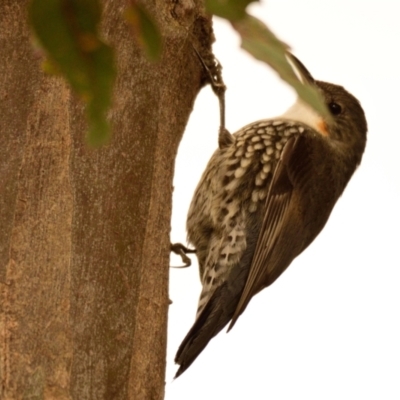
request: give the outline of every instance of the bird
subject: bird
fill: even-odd
[[[202,286],[195,322],[183,340],[176,354],[175,361],[179,366],[175,378],[181,375],[195,360],[213,337],[229,324],[228,331],[232,328],[249,303],[253,296],[273,283],[287,268],[312,242],[325,226],[333,208],[362,159],[367,139],[367,121],[360,102],[342,87],[331,83],[315,80],[303,64],[294,56],[290,54],[290,61],[299,78],[304,84],[313,86],[319,91],[329,112],[329,117],[322,116],[300,99],[280,117],[253,122],[232,135],[226,129],[220,136],[219,147],[212,156],[196,188],[188,213],[187,222],[188,242],[194,246],[198,261]]]

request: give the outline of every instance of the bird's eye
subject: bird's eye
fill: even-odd
[[[330,102],[328,105],[328,107],[330,111],[333,115],[338,115],[342,112],[342,108],[339,104],[334,102]]]

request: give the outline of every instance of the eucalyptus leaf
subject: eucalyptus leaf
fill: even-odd
[[[242,40],[241,47],[247,51],[257,59],[266,63],[272,67],[280,76],[284,80],[292,86],[296,91],[301,99],[307,103],[321,115],[327,118],[331,117],[325,105],[322,97],[315,87],[303,83],[299,80],[287,58],[289,47],[278,39],[268,28],[263,22],[252,16],[247,15],[239,21],[231,22],[233,26],[240,35]]]
[[[143,50],[148,58],[152,61],[157,61],[160,59],[162,48],[162,38],[158,27],[141,3],[134,2],[125,10],[125,18],[131,26],[133,30],[136,41]]]
[[[252,2],[258,1],[260,0],[206,0],[205,3],[207,11],[211,14],[213,14],[231,21],[235,21],[244,18],[246,15],[246,9],[248,5]]]
[[[110,135],[110,127],[106,118],[106,114],[111,105],[112,89],[115,78],[114,58],[111,48],[102,41],[98,34],[98,27],[101,13],[100,2],[96,0],[32,0],[29,9],[29,18],[34,32],[39,42],[47,54],[50,64],[67,79],[71,86],[86,103],[89,125],[89,133],[88,138],[90,143],[100,144],[105,142]]]

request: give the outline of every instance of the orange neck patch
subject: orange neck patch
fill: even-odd
[[[321,119],[317,124],[318,132],[322,134],[324,136],[329,136],[329,133],[327,125],[325,121]]]

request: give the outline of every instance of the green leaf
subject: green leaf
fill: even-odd
[[[88,140],[91,144],[102,144],[110,137],[110,127],[106,118],[106,114],[111,105],[112,89],[116,74],[114,66],[114,59],[112,50],[99,37],[97,29],[100,21],[101,10],[99,0],[32,0],[29,9],[29,19],[34,32],[39,42],[46,52],[49,60],[48,64],[51,65],[65,77],[72,87],[86,103],[86,111],[88,116],[89,128]]]
[[[143,5],[133,1],[132,4],[125,10],[125,18],[132,27],[134,36],[138,45],[142,48],[149,60],[153,61],[157,61],[160,59],[162,48],[162,39],[161,34],[157,26],[146,10]]]
[[[279,74],[281,78],[291,85],[296,91],[301,99],[307,103],[321,115],[329,119],[330,115],[319,92],[314,87],[302,83],[296,75],[286,56],[289,49],[287,45],[282,42],[270,31],[266,25],[256,18],[246,14],[246,17],[238,21],[232,23],[233,26],[240,35],[242,40],[242,47],[257,59],[267,63]]]
[[[231,21],[236,21],[241,19],[245,17],[246,13],[245,11],[248,5],[252,2],[258,1],[260,0],[206,0],[205,3],[207,11],[211,14],[213,14]]]

